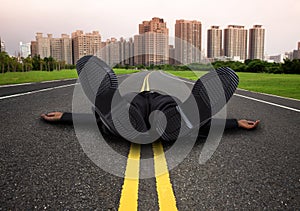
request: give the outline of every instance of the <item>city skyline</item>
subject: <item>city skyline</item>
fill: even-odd
[[[68,64],[74,64],[82,57],[86,55],[96,55],[112,66],[117,64],[128,65],[174,64],[188,64],[201,61],[201,50],[202,28],[201,22],[193,20],[176,20],[175,29],[175,35],[177,38],[175,41],[175,47],[169,44],[169,31],[164,20],[158,17],[154,17],[150,20],[144,20],[139,26],[139,34],[134,36],[134,39],[131,38],[127,41],[121,37],[119,42],[116,38],[107,39],[106,41],[101,40],[101,34],[97,31],[85,33],[81,30],[77,30],[70,36],[62,33],[61,38],[54,38],[52,34],[48,34],[44,38],[43,33],[37,32],[35,41],[31,41],[31,46],[29,45],[31,52],[27,52],[29,46],[25,45],[20,45],[20,49],[23,48],[20,55],[31,54],[32,56],[39,55],[42,59],[50,56],[59,61],[63,61]],[[265,29],[260,25],[254,25],[249,31],[249,55],[247,55],[248,39],[248,30],[244,26],[230,25],[224,29],[224,50],[222,47],[222,32],[218,26],[213,26],[208,30],[207,57],[212,61],[215,59],[220,60],[228,59],[236,61],[243,61],[247,59],[257,59],[264,60],[264,37]]]
[[[5,9],[0,13],[1,27],[0,36],[5,42],[7,51],[12,55],[19,49],[18,42],[28,42],[34,38],[34,33],[39,31],[46,33],[51,33],[56,37],[62,33],[69,34],[77,29],[81,29],[85,31],[91,31],[95,30],[99,31],[104,40],[113,37],[123,37],[127,39],[138,33],[138,24],[143,20],[148,20],[154,17],[160,17],[164,19],[170,31],[169,33],[172,38],[175,33],[175,21],[179,19],[194,20],[200,21],[204,32],[213,25],[216,25],[223,29],[229,25],[243,25],[247,30],[254,25],[262,25],[267,30],[266,35],[265,53],[269,55],[283,53],[294,49],[299,40],[300,29],[296,27],[297,22],[300,18],[300,2],[295,0],[280,1],[276,2],[267,0],[262,2],[257,0],[243,2],[235,0],[230,0],[225,2],[213,0],[208,3],[204,1],[188,0],[183,2],[178,0],[172,1],[160,1],[154,0],[149,4],[137,1],[116,2],[112,5],[110,1],[104,0],[100,2],[91,0],[83,1],[71,1],[67,0],[59,3],[55,0],[50,3],[42,3],[36,0],[31,0],[24,2],[2,0]],[[203,33],[202,45],[204,50],[206,47],[206,33]]]

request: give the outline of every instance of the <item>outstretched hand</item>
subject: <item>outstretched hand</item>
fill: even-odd
[[[47,121],[52,122],[59,121],[61,118],[63,114],[62,112],[50,112],[52,113],[45,114],[41,114],[41,118]]]
[[[246,129],[250,130],[248,129],[253,129],[257,127],[260,121],[260,120],[253,121],[242,119],[243,120],[238,120],[238,126],[241,128]]]

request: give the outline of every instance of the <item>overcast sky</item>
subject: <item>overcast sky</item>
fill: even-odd
[[[223,29],[229,24],[243,25],[248,29],[257,24],[261,24],[266,30],[266,35],[265,54],[272,55],[282,53],[296,49],[297,44],[300,40],[300,0],[229,0],[225,1],[221,0],[156,0],[149,1],[139,0],[71,0],[53,0],[49,1],[33,0],[0,0],[0,36],[5,42],[7,51],[11,54],[18,50],[18,46],[20,41],[24,43],[35,40],[35,32],[52,33],[55,37],[59,37],[63,33],[70,34],[77,29],[81,29],[87,32],[94,30],[98,30],[102,36],[102,40],[113,37],[119,38],[122,37],[129,38],[138,33],[138,24],[145,20],[149,20],[153,17],[159,17],[165,20],[169,29],[169,35],[174,37],[174,27],[176,19],[197,20],[202,22],[202,32],[203,38],[202,45],[205,50],[206,46],[206,38],[207,30],[212,25],[218,25]]]

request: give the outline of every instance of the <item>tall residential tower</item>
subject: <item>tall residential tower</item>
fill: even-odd
[[[78,30],[72,33],[73,58],[73,62],[75,65],[77,61],[82,57],[86,55],[94,55],[100,57],[101,43],[101,37],[98,31],[93,31],[92,33],[88,33],[84,34],[83,30]]]
[[[67,64],[72,64],[72,42],[70,36],[66,34],[62,34],[61,37],[62,38],[52,38],[50,42],[51,46],[51,56],[58,61],[63,61]]]
[[[52,34],[47,34],[47,37],[43,37],[43,33],[38,32],[37,34],[36,32],[36,54],[40,56],[40,58],[50,57],[51,55],[50,41],[52,38]]]
[[[187,20],[176,20],[175,29],[175,57],[177,61],[177,63],[186,64],[194,63],[196,62],[200,62],[201,58],[201,42],[202,36],[201,38],[202,25],[200,21],[192,20],[193,21]]]
[[[264,58],[264,51],[265,29],[263,29],[261,25],[254,25],[249,31],[249,54],[248,58],[251,59],[258,59],[263,60]]]
[[[211,26],[211,29],[208,29],[207,38],[207,57],[210,58],[217,58],[222,56],[222,30],[218,27],[220,26]]]
[[[31,43],[24,43],[20,42],[19,48],[20,54],[21,57],[26,58],[30,55],[31,55]]]
[[[53,38],[52,34],[48,34],[47,37],[43,37],[43,33],[36,33],[36,39],[35,41],[31,41],[31,48],[30,46],[31,55],[34,56],[39,55],[42,59],[46,57],[52,57],[56,60],[59,61],[63,61],[67,64],[72,64],[72,45],[71,38],[68,36],[70,35],[62,34],[61,38]]]
[[[224,29],[224,55],[234,60],[246,60],[247,58],[247,31],[244,27],[244,26],[233,25],[229,25],[228,28]]]
[[[139,26],[139,35],[134,35],[134,44],[135,64],[151,65],[152,64],[167,64],[169,60],[169,30],[166,25],[163,19],[156,17],[149,21],[143,21]]]

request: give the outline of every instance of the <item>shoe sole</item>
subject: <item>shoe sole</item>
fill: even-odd
[[[205,106],[205,108],[197,108],[203,110],[207,109],[213,111],[212,116],[222,109],[232,96],[237,88],[239,81],[238,77],[233,70],[227,67],[217,68],[215,72],[210,72],[206,74],[197,80],[192,90],[192,93],[197,103]],[[210,97],[207,92],[206,87],[210,89]],[[223,87],[220,89],[220,85]],[[225,101],[223,100],[225,96]],[[221,80],[221,85],[220,83]]]
[[[90,56],[85,56],[78,60],[76,67],[80,82],[84,92],[90,101],[94,104],[97,96],[100,95],[109,89],[118,89],[118,82],[117,78],[115,74],[107,64],[98,58],[94,56],[88,55]]]

